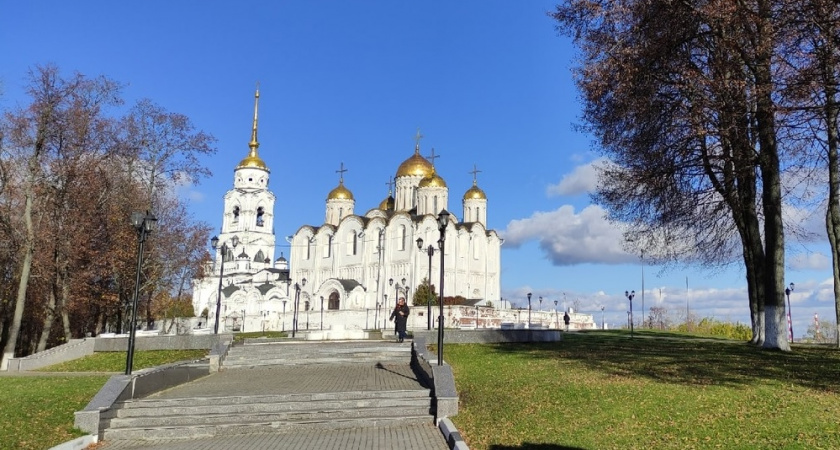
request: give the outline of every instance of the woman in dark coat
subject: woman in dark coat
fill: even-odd
[[[406,335],[407,318],[410,312],[409,307],[406,305],[405,298],[400,297],[396,306],[390,317],[390,320],[395,321],[395,328],[398,334],[398,342],[403,342]]]

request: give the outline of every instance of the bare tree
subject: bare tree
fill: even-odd
[[[768,348],[790,350],[784,330],[784,226],[781,215],[780,163],[775,111],[773,58],[778,37],[774,22],[780,2],[756,0],[741,2],[714,1],[708,2],[566,0],[553,15],[580,46],[582,53],[577,82],[584,96],[584,120],[613,164],[604,168],[595,200],[607,206],[610,219],[630,222],[633,241],[655,260],[694,260],[709,264],[728,263],[739,253],[746,268],[754,342]]]

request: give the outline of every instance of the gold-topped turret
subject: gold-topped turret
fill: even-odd
[[[463,199],[466,200],[474,199],[479,200],[487,200],[486,194],[477,185],[477,173],[481,173],[474,164],[474,169],[470,172],[473,176],[473,185],[465,193]]]
[[[433,166],[427,159],[420,155],[420,149],[419,142],[422,137],[418,128],[418,131],[415,140],[416,140],[415,151],[413,155],[402,163],[398,168],[396,175],[397,178],[405,176],[418,176],[425,177],[430,176],[433,172]]]
[[[418,188],[434,187],[443,188],[447,187],[445,181],[438,175],[433,166],[432,173],[421,180],[418,185]]]
[[[354,200],[352,192],[343,185],[343,172],[349,171],[343,167],[343,162],[341,162],[341,168],[335,172],[340,173],[339,185],[330,192],[327,197],[327,200]]]
[[[258,118],[259,85],[257,84],[257,88],[255,94],[255,99],[254,116],[253,120],[251,140],[249,143],[250,150],[248,156],[241,161],[237,167],[237,169],[242,168],[256,168],[268,171],[268,168],[262,159],[259,157],[258,152],[259,143],[257,138]]]

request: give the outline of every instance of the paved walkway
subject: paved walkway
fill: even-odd
[[[382,366],[376,367],[356,365],[322,366],[274,366],[250,369],[228,369],[152,395],[148,398],[172,399],[179,398],[232,396],[380,390],[418,389],[421,383],[407,365]],[[270,449],[285,450],[357,450],[380,449],[423,450],[449,450],[447,443],[430,415],[428,424],[408,424],[396,427],[375,427],[360,429],[321,430],[233,435],[186,440],[130,441],[103,442],[95,446],[97,450],[157,449],[178,450],[210,450],[219,449],[266,450]]]

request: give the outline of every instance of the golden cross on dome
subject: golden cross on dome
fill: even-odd
[[[388,185],[389,189],[389,197],[392,193],[392,189],[394,182],[394,181],[393,177],[389,176],[389,180],[386,184]]]
[[[428,156],[427,157],[433,166],[435,165],[435,159],[440,157],[440,155],[435,155],[435,151],[433,147],[431,150],[431,154]]]
[[[476,165],[474,163],[474,169],[471,171],[467,173],[469,173],[473,174],[473,184],[476,185],[477,183],[477,173],[483,172],[482,171],[477,169]]]
[[[339,170],[335,170],[337,171],[335,172],[340,174],[340,183],[344,184],[343,183],[343,173],[348,171],[348,169],[345,169],[343,165],[343,162],[341,162]]]
[[[415,153],[419,153],[420,140],[424,137],[421,133],[419,128],[418,126],[417,131],[415,138],[416,145],[415,148]]]

